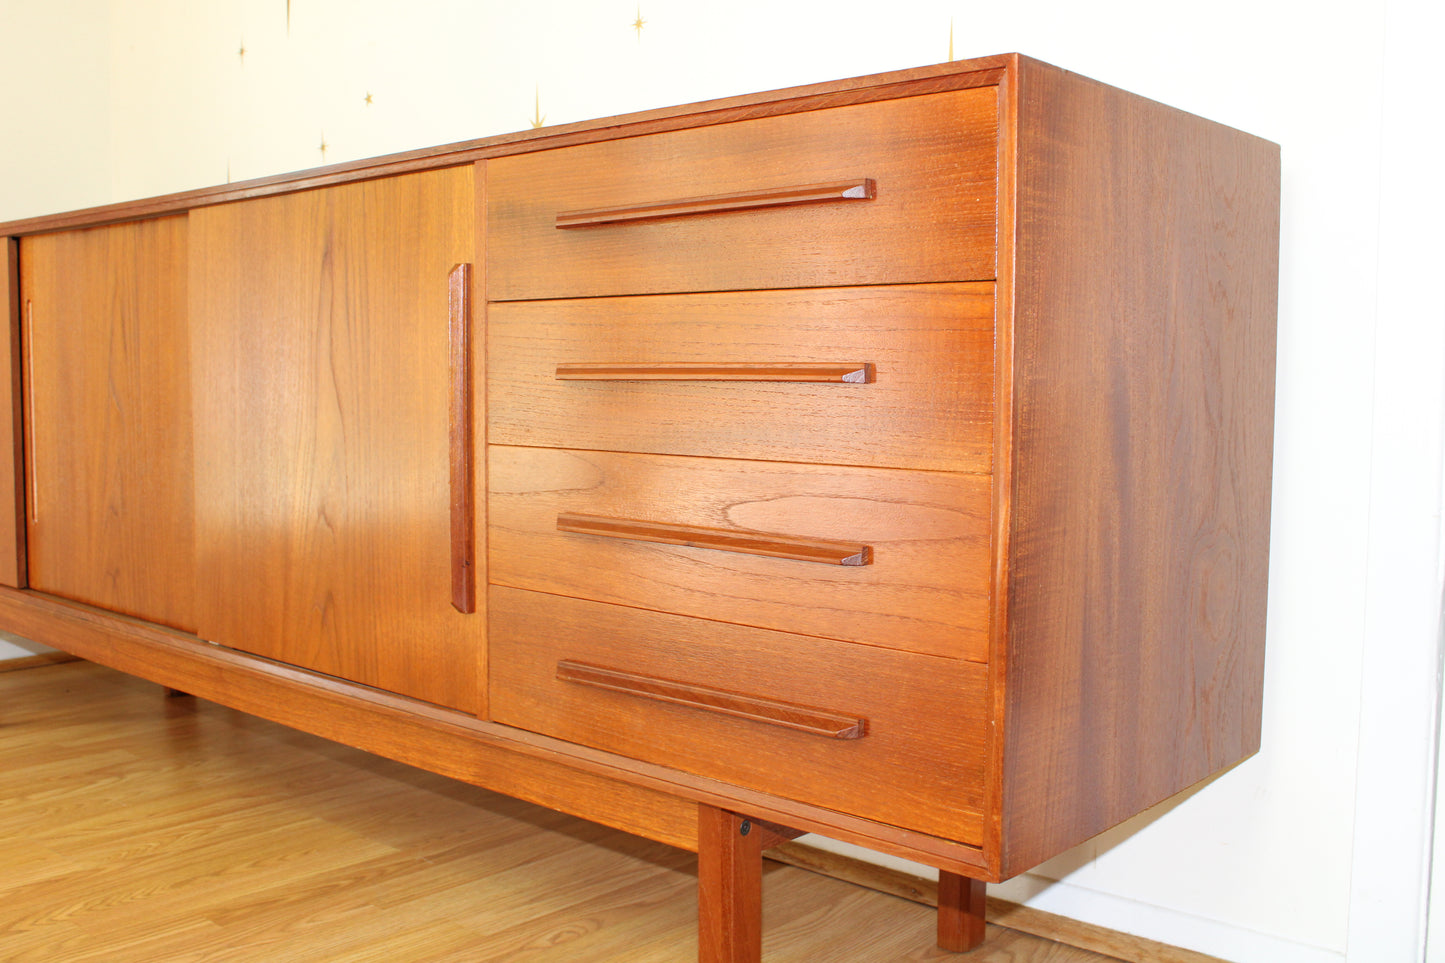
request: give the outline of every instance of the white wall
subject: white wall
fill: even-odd
[[[1445,151],[1438,54],[1445,27],[1445,5],[1436,0],[1392,0],[1386,10],[1380,138],[1381,150],[1375,314],[1372,319],[1375,374],[1370,459],[1371,477],[1360,735],[1349,948],[1355,958],[1406,959],[1417,956],[1427,917],[1445,926],[1445,896],[1437,885],[1435,913],[1425,915],[1431,854],[1418,830],[1431,822],[1432,766],[1438,751],[1417,734],[1438,731],[1442,584],[1442,436],[1445,426],[1445,240],[1437,229],[1445,209],[1445,183],[1440,176],[1440,159]],[[1429,938],[1431,959],[1445,961],[1445,931],[1438,929]],[[1436,878],[1445,884],[1445,865],[1436,865]]]
[[[1440,120],[1442,83],[1432,70],[1438,1],[1228,0],[1188,6],[1141,0],[1019,0],[1006,4],[903,0],[887,3],[745,0],[727,4],[648,0],[639,9],[636,0],[535,0],[531,3],[351,0],[123,0],[34,4],[0,0],[0,51],[57,51],[60,61],[109,64],[109,77],[87,67],[56,88],[37,83],[2,105],[31,119],[0,158],[0,219],[161,193],[304,167],[331,162],[526,128],[539,108],[548,124],[939,61],[952,49],[961,57],[1017,50],[1280,142],[1284,171],[1274,517],[1263,752],[1209,785],[996,890],[1047,909],[1243,962],[1415,960],[1421,943],[1440,597],[1440,473],[1445,314],[1437,288],[1445,253],[1426,225],[1445,217],[1432,169],[1443,153],[1420,141]],[[79,6],[92,12],[109,48],[56,11]]]

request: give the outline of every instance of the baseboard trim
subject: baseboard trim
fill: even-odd
[[[996,898],[988,898],[987,922],[1056,942],[1137,963],[1223,963],[1219,958],[1067,918]],[[931,906],[937,906],[937,883],[933,880],[796,842],[787,842],[767,851],[766,858]]]
[[[44,653],[12,659],[0,660],[0,672],[8,672],[70,662],[81,661],[77,656],[62,652],[55,652],[51,653]]]

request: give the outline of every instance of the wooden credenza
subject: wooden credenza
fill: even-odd
[[[941,867],[940,941],[961,950],[981,939],[983,883],[1013,876],[1256,752],[1259,745],[1271,467],[1279,170],[1277,146],[1013,54],[531,132],[0,226],[5,245],[0,466],[0,627],[209,699],[480,785],[699,852],[702,959],[757,959],[759,853],[782,837],[811,831]]]

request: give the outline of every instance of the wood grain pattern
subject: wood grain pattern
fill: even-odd
[[[495,586],[491,589],[492,702],[495,721],[584,745],[867,818],[885,815],[893,825],[968,842],[980,831],[983,753],[987,742],[983,666],[565,598],[551,598]],[[745,679],[770,700],[802,706],[834,706],[868,722],[866,739],[825,741],[810,733],[559,681],[555,665],[564,659],[716,690],[738,690]],[[767,817],[795,826],[792,818]]]
[[[984,881],[971,879],[945,871],[940,871],[937,891],[938,903],[937,942],[941,948],[954,952],[967,952],[981,944],[985,936],[986,922],[986,887]]]
[[[445,705],[477,708],[476,652],[483,642],[481,621],[460,614],[450,606],[453,543],[450,522],[450,372],[448,275],[455,264],[472,262],[473,170],[464,167],[196,211],[192,216],[192,326],[196,359],[198,546],[202,576],[200,635],[240,649]]]
[[[867,735],[867,719],[733,691],[680,683],[638,673],[625,672],[568,660],[562,660],[557,663],[556,678],[560,681],[591,686],[630,695],[780,726],[834,739],[856,739]]]
[[[1015,55],[997,55],[746,95],[553,126],[349,162],[76,211],[0,223],[0,235],[18,236],[164,215],[252,198],[267,197],[370,179],[481,162],[493,157],[591,143],[619,136],[634,136],[777,116],[837,106],[880,102],[924,94],[996,86]]]
[[[52,597],[0,587],[0,622],[16,634],[73,653],[85,659],[287,725],[454,778],[566,811],[674,845],[696,849],[695,802],[747,812],[765,820],[970,875],[982,873],[987,862],[977,847],[765,793],[477,719],[469,715],[205,643],[185,634]]]
[[[699,806],[698,915],[698,963],[762,963],[762,833],[744,833],[745,817],[708,806]]]
[[[490,451],[490,576],[492,583],[915,652],[985,661],[987,648],[988,477],[975,475],[900,471],[493,446]],[[569,513],[627,519],[664,519],[670,524],[765,537],[774,535],[867,545],[872,549],[871,565],[825,565],[646,541],[581,537],[557,530],[557,516]]]
[[[674,217],[695,216],[792,205],[871,200],[876,197],[876,184],[870,177],[833,183],[774,188],[582,211],[562,212],[556,216],[556,227],[563,229],[600,226]]]
[[[31,420],[36,409],[36,389],[33,308],[33,301],[25,298],[22,318],[24,367],[24,436],[23,461],[27,478],[25,519],[28,527],[39,522],[38,476],[36,471],[35,442],[35,432],[31,426]],[[29,564],[29,548],[27,543],[27,575]]]
[[[11,674],[0,682],[0,795],[5,798],[6,868],[0,876],[0,927],[12,963],[115,963],[186,959],[202,954],[231,963],[379,959],[394,963],[466,963],[520,956],[535,963],[674,963],[696,956],[697,882],[692,855],[377,758],[208,703],[165,704],[154,686],[95,665],[79,664]],[[950,958],[925,948],[933,925],[931,909],[769,860],[762,868],[765,906],[764,959],[771,963],[889,963]],[[994,927],[989,944],[972,958],[987,963],[1107,963],[1101,958]],[[56,733],[66,733],[69,751],[56,753]],[[690,834],[697,834],[698,815],[692,806]]]
[[[187,328],[187,220],[177,217],[22,239],[21,288],[27,309],[31,409],[28,414],[31,498],[27,580],[32,587],[182,629],[195,627],[195,594],[190,356]]]
[[[485,207],[487,192],[487,165],[480,161],[470,165],[473,184],[473,217],[474,259],[478,268],[472,272],[472,289],[473,335],[470,339],[469,367],[471,372],[472,480],[473,558],[475,603],[481,610],[482,632],[485,640],[486,567],[488,552],[486,544],[489,506],[487,497],[489,436],[487,362],[489,321],[486,288],[487,275],[485,219],[476,214]],[[475,711],[480,719],[490,719],[487,684],[489,655],[485,642],[475,647],[474,659],[477,685]]]
[[[676,292],[992,279],[994,273],[997,117],[994,91],[986,88],[876,104],[866,104],[599,143],[489,160],[488,232],[492,277],[487,295],[494,300],[583,297]],[[877,181],[877,198],[868,202],[761,208],[718,216],[643,221],[606,229],[556,230],[557,213],[605,207],[652,205],[672,197],[757,191],[800,180],[822,183],[854,177],[862,170]]]
[[[993,284],[953,284],[843,288],[490,304],[489,309],[488,393],[491,440],[496,443],[940,470],[988,471],[991,466],[994,424]],[[557,368],[599,363],[639,365],[769,365],[852,359],[872,363],[876,381],[857,388],[828,384],[558,381]]]
[[[1018,196],[1017,181],[1019,139],[1018,120],[1018,91],[1019,57],[1011,54],[1009,70],[1004,73],[997,88],[1000,117],[999,158],[999,233],[996,260],[999,275],[996,289],[995,362],[993,448],[994,483],[992,487],[993,543],[990,610],[989,685],[992,718],[1002,721],[1006,718],[1009,647],[1004,642],[1009,636],[1008,602],[1012,591],[1010,560],[1011,549],[1014,409],[1014,326],[1012,322],[1018,276],[1017,265]],[[992,857],[1002,851],[1005,736],[996,730],[991,736],[987,777],[987,847]]]
[[[449,424],[452,603],[459,613],[470,614],[476,610],[475,541],[474,416],[472,349],[472,264],[464,263],[453,267],[448,279],[450,399]]]
[[[701,363],[633,364],[584,363],[557,365],[555,377],[559,380],[646,381],[745,381],[864,384],[874,382],[874,366],[867,363],[772,363],[747,363],[717,364]]]
[[[27,584],[25,482],[24,406],[24,378],[22,372],[20,286],[17,238],[0,237],[0,584],[23,589]]]
[[[1011,325],[1015,359],[1008,600],[1004,720],[1001,876],[1021,871],[1256,751],[1259,743],[1269,524],[1279,186],[1278,147],[1039,63],[1024,61],[1019,77],[1017,284]]]
[[[249,656],[164,628],[30,592],[0,589],[0,617],[19,634],[68,650],[86,660],[269,720],[438,774],[564,812],[688,850],[696,850],[696,802],[662,785],[644,786],[628,782],[616,767],[586,760],[569,762],[565,755],[508,739],[509,732],[463,714]]]
[[[1233,763],[1257,747],[1267,546],[1278,193],[1278,148],[1014,55],[962,67],[932,68],[482,142],[10,226],[0,236],[196,204],[190,228],[199,505],[195,547],[209,558],[199,590],[226,642],[293,663],[288,666],[32,592],[0,587],[0,626],[411,761],[592,813],[680,845],[699,845],[698,825],[679,826],[679,803],[745,813],[944,867],[943,943],[964,945],[978,935],[974,877],[1008,877]],[[870,547],[872,565],[849,567],[697,549],[697,537],[793,538]],[[703,706],[823,707],[869,725],[867,739],[834,740]],[[776,186],[876,176],[875,200],[776,206]],[[496,611],[462,625],[445,599],[471,546]],[[447,338],[446,268],[461,261],[483,267],[450,287],[454,309],[474,297],[469,346]],[[873,371],[868,385],[793,381],[804,365]],[[557,531],[557,518],[612,519],[626,540]],[[630,221],[557,230],[557,213],[614,216]],[[29,504],[43,526],[54,509],[38,469]],[[380,178],[450,160],[469,169]],[[477,530],[461,534],[458,494]]]
[[[550,890],[589,902],[616,926],[630,909],[645,918],[655,875],[676,876],[677,938],[688,943],[695,924],[691,855],[457,783],[198,701],[165,705],[158,689],[95,666],[75,665],[63,681],[45,685],[38,670],[4,679],[0,758],[4,759],[6,870],[0,877],[7,961],[172,961],[203,954],[226,959],[360,959],[388,945],[387,960],[497,959],[509,942],[522,944]],[[66,753],[54,751],[54,733],[83,731],[84,742]],[[606,909],[611,888],[644,887],[643,907],[624,897]],[[555,960],[590,944],[581,931],[566,939]],[[696,806],[689,806],[688,837],[696,835]],[[564,897],[557,910],[574,908]]]
[[[857,566],[871,564],[872,546],[858,543],[682,525],[563,512],[557,519],[557,531],[658,543],[826,564]]]

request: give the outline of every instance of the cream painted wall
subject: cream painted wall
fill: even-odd
[[[1205,6],[1125,0],[1017,0],[1009,4],[900,0],[886,5],[770,0],[707,4],[677,0],[534,0],[530,3],[350,0],[123,0],[56,3],[41,16],[15,0],[0,0],[0,24],[32,32],[22,40],[0,33],[0,49],[55,50],[62,61],[109,64],[109,77],[89,67],[60,87],[27,88],[29,124],[0,157],[0,219],[178,190],[524,128],[541,112],[548,124],[939,61],[953,48],[958,57],[1018,50],[1282,143],[1284,178],[1274,516],[1263,752],[1226,775],[995,891],[1062,913],[1235,960],[1265,963],[1414,960],[1419,954],[1435,700],[1436,632],[1423,624],[1439,612],[1439,571],[1419,572],[1418,557],[1439,551],[1441,392],[1429,375],[1445,319],[1428,273],[1402,271],[1390,252],[1440,252],[1412,193],[1381,181],[1416,151],[1411,118],[1439,118],[1439,78],[1398,74],[1434,16],[1425,0],[1354,1],[1218,0]],[[64,6],[96,11],[108,45],[51,10]],[[1435,473],[1433,491],[1394,487],[1401,467]],[[1445,211],[1435,195],[1425,201],[1438,225]],[[1425,378],[1415,397],[1392,391]]]
[[[10,219],[108,201],[110,186],[109,111],[110,3],[106,0],[46,0],[42,4],[0,0],[0,61],[7,74],[7,94],[0,98],[0,219]]]

